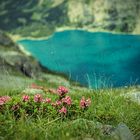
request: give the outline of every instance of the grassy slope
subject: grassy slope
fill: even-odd
[[[136,87],[132,87],[124,89],[119,89],[97,90],[89,90],[89,89],[70,86],[69,89],[70,90],[69,94],[73,100],[79,100],[83,96],[87,97],[91,97],[92,101],[92,105],[87,111],[79,116],[75,116],[74,118],[66,118],[63,120],[57,117],[52,118],[51,113],[48,117],[43,117],[39,115],[36,119],[34,117],[30,116],[23,118],[22,117],[18,120],[14,120],[11,114],[8,113],[8,111],[4,114],[0,114],[0,133],[1,139],[12,139],[17,140],[21,139],[22,140],[26,139],[39,140],[50,139],[54,140],[56,139],[60,140],[71,139],[78,139],[80,140],[85,138],[89,138],[105,140],[109,140],[111,137],[101,135],[97,129],[95,129],[95,124],[98,122],[115,126],[119,123],[122,122],[126,123],[135,136],[136,138],[140,133],[140,114],[140,107],[138,104],[131,101],[119,95],[123,94],[129,91],[132,91]],[[0,88],[0,95],[20,96],[22,89],[18,88],[16,89]],[[48,88],[52,87],[56,88],[60,83],[50,83],[47,81],[37,81],[31,80],[41,86],[42,85]],[[20,78],[24,81],[25,79]]]

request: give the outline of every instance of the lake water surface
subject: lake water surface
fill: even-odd
[[[129,85],[140,84],[140,35],[126,35],[106,33],[99,32],[93,33],[84,31],[74,30],[69,31],[57,32],[52,36],[48,39],[44,40],[21,40],[16,43],[20,44],[27,50],[36,58],[40,61],[42,65],[43,65],[51,70],[63,73],[68,75],[70,79],[74,80],[82,84],[87,86],[96,88],[125,86]]]

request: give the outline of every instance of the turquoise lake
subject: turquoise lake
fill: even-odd
[[[17,43],[23,46],[27,50],[44,66],[53,71],[60,72],[65,74],[71,79],[89,87],[97,88],[126,86],[140,84],[140,35],[127,35],[115,34],[99,32],[93,33],[85,31],[75,30],[71,30],[69,31],[57,32],[48,39],[44,40],[29,40],[27,39],[18,41]]]

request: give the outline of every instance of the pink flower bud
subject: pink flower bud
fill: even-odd
[[[43,99],[41,94],[36,94],[34,97],[34,102],[42,102]]]
[[[0,99],[0,105],[2,105],[9,101],[11,98],[8,96],[1,96]]]
[[[63,106],[59,111],[59,113],[64,114],[65,114],[67,113],[67,109]]]
[[[60,97],[61,96],[62,96],[66,94],[67,92],[68,94],[68,89],[66,87],[62,86],[58,87],[57,91]]]
[[[22,98],[23,101],[25,102],[29,101],[30,97],[27,95],[23,95]]]
[[[82,99],[80,101],[80,107],[84,109],[90,106],[91,102],[91,99],[90,98],[86,99],[84,98],[86,97],[82,97]]]

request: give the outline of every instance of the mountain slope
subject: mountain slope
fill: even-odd
[[[11,88],[17,89],[21,87],[22,88],[28,85],[31,83],[35,82],[36,80],[41,81],[46,81],[43,83],[47,84],[46,83],[50,86],[53,85],[65,85],[69,86],[72,83],[74,84],[75,83],[71,81],[71,83],[66,76],[60,73],[58,73],[51,71],[46,68],[43,67],[36,59],[31,56],[27,55],[21,51],[20,46],[19,46],[12,41],[12,40],[5,32],[1,31],[0,32],[0,88],[1,90],[4,88],[8,89]]]
[[[17,73],[15,74],[21,74],[25,75],[29,77],[38,77],[40,72],[41,72],[41,68],[39,64],[35,59],[30,56],[27,56],[23,53],[20,50],[19,46],[14,43],[10,38],[10,37],[5,34],[4,32],[0,31],[0,74],[1,74],[5,71],[6,71],[11,74]]]
[[[111,0],[113,1],[107,0],[29,0],[31,1],[26,0],[22,1],[18,0],[0,0],[0,28],[6,31],[18,34],[22,34],[24,36],[32,36],[36,37],[45,36],[53,33],[56,27],[61,27],[65,26],[72,27],[82,27],[92,29],[103,30],[114,31],[119,32],[140,33],[138,29],[140,28],[139,22],[140,12],[140,0]]]

